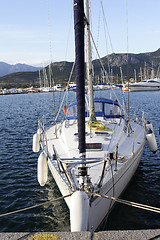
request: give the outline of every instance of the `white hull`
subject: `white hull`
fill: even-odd
[[[136,91],[159,91],[160,90],[160,86],[154,87],[150,87],[144,86],[146,87],[131,87],[130,86],[129,91],[133,92]]]
[[[99,84],[95,85],[94,84],[93,89],[97,91],[100,90],[109,90],[111,87],[108,85],[97,85]]]
[[[145,80],[137,83],[133,83],[129,84],[129,91],[133,92],[134,91],[159,91],[160,89],[160,80],[154,79],[150,80]]]
[[[139,164],[144,147],[145,143],[145,139],[144,142],[139,150],[135,153],[125,165],[114,177],[114,190],[113,187],[113,179],[110,179],[103,187],[100,192],[100,194],[105,195],[107,195],[113,197],[119,197],[125,189],[133,176]],[[108,213],[112,210],[111,209],[115,203],[114,201],[104,198],[103,198],[96,197],[91,200],[89,211],[89,225],[87,230],[90,231],[95,231]],[[49,160],[48,164],[52,174],[63,196],[67,195],[71,193],[62,177],[60,175],[57,167],[54,160]],[[67,198],[65,198],[65,200],[70,210],[70,197]]]
[[[121,172],[118,172],[114,179],[114,191],[113,188],[113,181],[108,182],[105,187],[104,187],[100,193],[100,194],[118,198],[122,193],[125,189],[133,176],[139,164],[141,156],[143,152],[143,149],[144,145],[143,145],[140,152],[138,152],[133,158],[132,157],[128,163]],[[96,198],[91,205],[89,217],[90,220],[89,225],[89,231],[95,231],[100,224],[108,213],[112,210],[111,209],[115,203],[116,202],[105,198]]]
[[[105,126],[105,130],[98,132],[97,128],[89,133],[89,129],[87,128],[88,118],[86,118],[86,142],[92,145],[100,145],[101,147],[96,150],[91,148],[87,150],[86,157],[88,172],[85,176],[79,174],[78,169],[87,165],[82,163],[79,157],[77,128],[77,120],[75,119],[67,119],[63,122],[49,128],[46,131],[41,137],[41,146],[43,150],[48,157],[48,164],[52,174],[63,196],[70,194],[73,195],[64,199],[71,211],[71,222],[75,222],[72,219],[77,219],[77,231],[95,231],[113,206],[114,202],[105,198],[96,197],[94,194],[99,193],[103,195],[107,195],[113,197],[119,197],[126,187],[134,174],[139,163],[142,154],[146,139],[143,126],[142,126],[135,122],[131,122],[131,130],[129,135],[127,129],[127,122],[119,114],[118,104],[115,102],[111,105],[111,100],[97,99],[98,112],[99,110],[99,104],[102,103],[102,109],[105,110],[104,114],[109,113],[113,107],[114,111],[114,114],[117,114],[117,118],[114,118],[115,115],[111,115],[112,118],[97,117],[100,128],[102,122]],[[89,203],[88,212],[88,223],[87,227],[81,228],[81,217],[75,211],[75,216],[73,216],[73,206],[70,205],[71,197],[78,191],[81,199],[83,199],[83,193],[87,194]],[[86,206],[86,203],[80,200],[80,204],[79,208],[82,208],[82,216],[85,216],[82,205]],[[68,111],[72,116],[74,118],[72,108],[75,109],[73,103]],[[71,230],[76,231],[74,226]],[[112,159],[111,155],[115,155]],[[74,160],[77,159],[78,163]],[[108,106],[104,104],[110,104]],[[43,132],[41,129],[39,132]]]
[[[49,87],[43,87],[45,88],[40,88],[40,92],[45,93],[49,93],[50,89]]]

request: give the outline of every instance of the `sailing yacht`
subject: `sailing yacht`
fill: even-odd
[[[70,228],[72,232],[77,231],[95,231],[112,208],[115,202],[109,197],[119,197],[126,187],[134,174],[141,158],[147,137],[151,151],[156,152],[156,142],[153,129],[152,124],[146,122],[143,114],[142,125],[139,120],[131,121],[130,117],[125,115],[125,110],[118,99],[114,100],[102,98],[94,98],[92,79],[92,67],[90,33],[88,0],[75,0],[74,5],[75,48],[76,56],[76,87],[77,101],[63,107],[64,115],[64,120],[53,125],[46,129],[42,120],[38,122],[38,129],[33,138],[33,152],[39,152],[41,146],[41,152],[38,161],[38,180],[40,185],[43,186],[47,183],[48,166],[59,189],[66,202],[70,212]],[[86,74],[88,81],[88,98],[85,98],[84,37],[84,26],[85,24],[86,54]]]

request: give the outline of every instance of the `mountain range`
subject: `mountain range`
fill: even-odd
[[[124,81],[126,79],[134,78],[136,73],[136,79],[138,80],[146,78],[150,78],[154,71],[154,76],[160,77],[160,48],[156,51],[152,52],[135,54],[131,53],[127,54],[126,53],[122,54],[118,53],[118,54],[114,53],[101,58],[101,60],[106,70],[111,76],[112,81],[121,81],[121,73],[122,71]],[[38,68],[37,68],[23,64],[16,64],[14,69],[15,72],[4,76],[1,70],[1,62],[0,64],[0,75],[3,77],[0,77],[0,87],[4,88],[4,87],[8,88],[15,87],[31,87],[29,86],[39,87],[40,85]],[[52,80],[55,84],[60,83],[65,85],[69,78],[70,74],[73,64],[73,62],[61,61],[63,62],[58,62],[50,64],[52,75]],[[102,69],[101,65],[97,59],[93,61],[94,79],[97,83],[98,79],[103,79]],[[40,72],[41,78],[41,82],[43,82],[44,76],[44,71],[49,80],[49,65],[45,69],[41,69]],[[71,81],[75,81],[75,74],[73,71],[73,75]]]
[[[40,69],[40,67],[34,67],[29,65],[18,63],[14,65],[9,64],[4,62],[0,62],[0,77],[10,74],[18,72],[25,72],[32,71],[36,71]]]

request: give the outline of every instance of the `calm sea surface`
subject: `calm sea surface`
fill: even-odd
[[[0,97],[0,214],[35,205],[45,201],[53,199],[61,196],[59,191],[50,173],[47,183],[45,187],[40,187],[37,181],[37,161],[39,154],[32,153],[32,135],[36,132],[38,120],[45,114],[47,123],[52,122],[54,113],[53,97],[53,93],[44,94],[5,95]],[[15,232],[56,231],[69,231],[69,212],[63,200],[54,203],[23,212],[0,218],[0,232]],[[131,182],[126,190],[120,198],[141,203],[142,203],[160,208],[160,149],[155,155],[150,152],[146,143],[143,155],[139,166]],[[100,230],[137,229],[154,229],[160,227],[160,214],[149,212],[123,205],[117,204]],[[141,117],[143,109],[148,120],[153,123],[156,137],[159,148],[160,104],[160,91],[158,92],[134,92],[130,94],[130,98],[131,106],[137,108],[137,115]],[[110,90],[96,92],[96,96],[110,96]],[[62,97],[63,93],[55,93],[55,105],[59,106],[59,97]],[[116,90],[116,95],[121,95],[120,90]],[[70,93],[70,98],[74,98],[74,93]],[[113,99],[115,98],[112,93]]]

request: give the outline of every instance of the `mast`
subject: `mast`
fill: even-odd
[[[42,87],[41,84],[42,80],[41,82],[41,74],[39,69],[38,73],[39,71],[39,79],[40,89],[40,91]]]
[[[140,66],[140,72],[141,82],[142,80],[142,68]]]
[[[50,89],[52,87],[51,78],[52,80],[51,71],[51,62],[49,65],[49,85]]]
[[[136,75],[136,69],[134,69],[135,80],[135,84],[137,82]]]
[[[154,73],[153,60],[152,63],[152,68],[151,75],[151,79],[154,79]]]
[[[86,61],[86,75],[88,83],[88,88],[89,106],[89,110],[90,120],[95,120],[94,103],[93,83],[92,63],[91,45],[90,36],[90,27],[89,10],[89,4],[88,0],[84,0],[85,19],[85,43]]]
[[[146,60],[145,62],[144,73],[145,81],[147,79],[146,68],[147,64],[146,66]]]
[[[79,152],[80,156],[84,157],[85,155],[86,150],[85,143],[85,88],[84,59],[84,7],[83,0],[74,0],[74,19],[75,39],[75,47],[76,67],[76,74],[77,104],[77,108],[78,128],[79,148]]]

